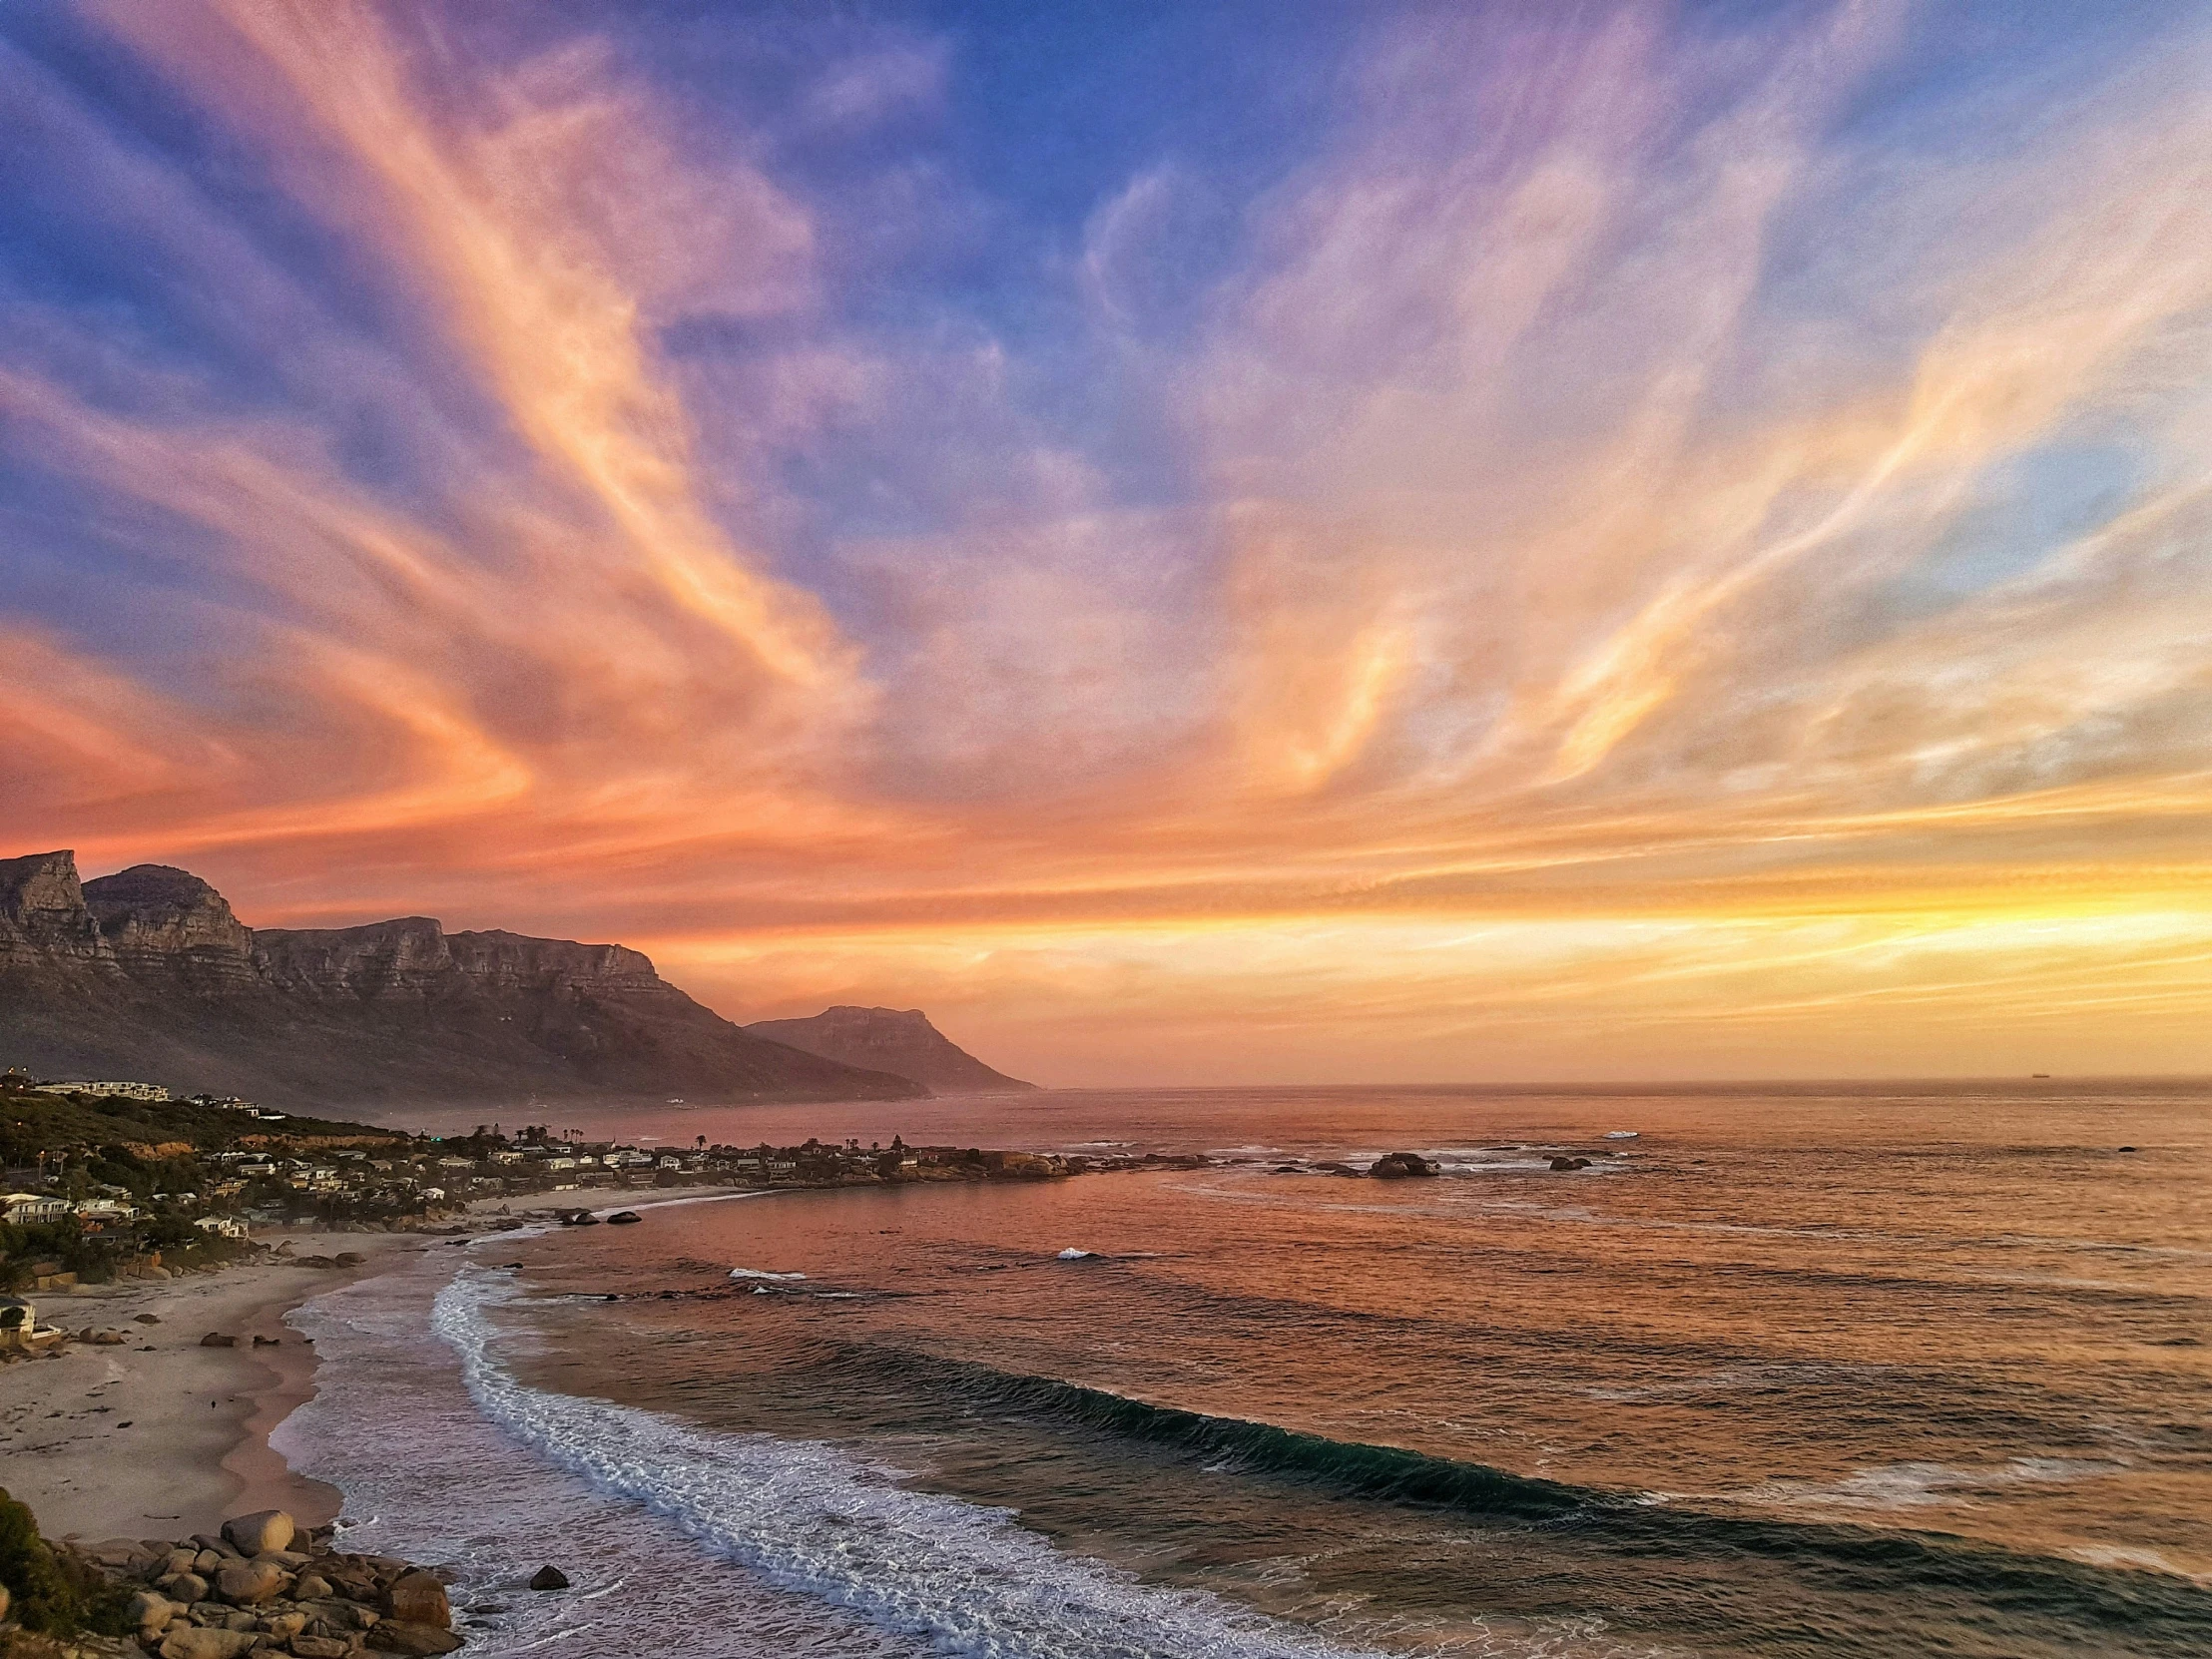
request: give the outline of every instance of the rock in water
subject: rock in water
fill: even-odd
[[[550,1591],[568,1588],[570,1584],[568,1577],[556,1567],[549,1564],[541,1567],[529,1582],[529,1587],[536,1591]]]
[[[1440,1168],[1415,1153],[1401,1151],[1387,1154],[1372,1165],[1368,1173],[1373,1178],[1388,1180],[1437,1176]]]
[[[287,1549],[295,1536],[296,1524],[286,1511],[273,1509],[236,1517],[225,1522],[222,1529],[223,1537],[249,1557],[271,1551]]]
[[[201,1340],[200,1346],[207,1348],[232,1348],[236,1346],[235,1336],[210,1331]]]
[[[386,1611],[390,1619],[409,1623],[448,1628],[452,1619],[445,1585],[431,1573],[419,1569],[407,1572],[393,1582],[386,1594]]]

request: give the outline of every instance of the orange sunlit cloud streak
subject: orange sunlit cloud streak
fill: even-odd
[[[89,871],[154,858],[208,874],[251,922],[337,923],[396,913],[630,942],[733,1016],[810,1012],[829,1000],[925,1004],[999,1064],[1055,1082],[2204,1070],[2212,960],[2212,35],[2187,23],[2040,22],[1965,72],[1950,18],[1855,2],[1724,25],[1663,7],[1377,9],[1318,86],[1296,36],[1252,46],[1273,79],[1213,137],[1118,58],[1123,119],[1073,159],[951,38],[899,17],[677,28],[617,9],[209,3],[93,5],[0,35],[24,156],[0,268],[0,453],[13,479],[0,758],[8,851],[72,845]],[[1043,38],[1030,80],[1075,74]],[[988,159],[1060,156],[1048,178]]]

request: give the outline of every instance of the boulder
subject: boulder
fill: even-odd
[[[184,1614],[185,1608],[165,1595],[151,1591],[139,1591],[131,1597],[126,1609],[126,1617],[129,1623],[143,1635],[158,1635],[176,1618]]]
[[[1548,1165],[1553,1172],[1569,1172],[1590,1167],[1590,1160],[1586,1158],[1566,1156],[1553,1156]]]
[[[333,1259],[342,1267],[349,1267],[361,1265],[365,1259],[359,1252],[344,1251],[336,1254]]]
[[[461,1639],[442,1627],[388,1618],[377,1623],[367,1634],[367,1645],[380,1651],[418,1657],[422,1659],[459,1650],[464,1645]]]
[[[334,1593],[331,1585],[319,1575],[310,1572],[302,1575],[294,1586],[293,1595],[295,1600],[310,1601],[330,1599]]]
[[[256,1605],[275,1598],[284,1588],[285,1576],[281,1568],[273,1562],[256,1561],[223,1568],[217,1575],[216,1590],[220,1599],[241,1607]]]
[[[207,1348],[235,1348],[237,1340],[235,1336],[214,1332],[210,1332],[201,1339],[200,1346]]]
[[[1373,1178],[1390,1180],[1410,1178],[1433,1177],[1439,1174],[1439,1167],[1415,1153],[1400,1151],[1385,1155],[1370,1167],[1368,1174]]]
[[[96,1346],[124,1346],[128,1340],[122,1332],[113,1330],[102,1330],[94,1333],[90,1340]]]
[[[158,1649],[161,1659],[240,1659],[255,1646],[258,1639],[254,1632],[190,1626],[172,1628]]]
[[[287,1641],[304,1630],[309,1620],[309,1615],[302,1611],[292,1610],[267,1616],[260,1622],[263,1630],[279,1640]]]
[[[141,1314],[133,1317],[136,1324],[151,1326],[162,1324],[160,1317],[150,1314]]]
[[[340,1638],[311,1635],[294,1635],[289,1642],[291,1653],[301,1659],[344,1659],[352,1650],[349,1643]]]
[[[390,1620],[445,1628],[450,1626],[451,1616],[446,1586],[428,1571],[412,1570],[395,1579],[385,1593],[384,1610]]]
[[[569,1588],[570,1579],[556,1567],[549,1564],[541,1567],[529,1582],[529,1587],[536,1591],[549,1591]]]
[[[0,1622],[6,1619],[12,1598],[11,1592],[4,1583],[0,1583]]]
[[[240,1516],[224,1522],[222,1536],[245,1555],[254,1556],[270,1551],[287,1549],[296,1533],[295,1521],[286,1511],[273,1509]]]
[[[188,1571],[168,1574],[157,1580],[156,1587],[172,1599],[187,1605],[210,1599],[211,1589],[208,1579],[193,1571]]]
[[[163,1570],[165,1575],[188,1574],[194,1570],[197,1554],[195,1550],[183,1547],[176,1547],[167,1551]]]

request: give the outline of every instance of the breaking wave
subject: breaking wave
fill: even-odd
[[[1204,1593],[1146,1586],[1101,1564],[1062,1554],[1001,1510],[897,1486],[893,1473],[821,1442],[705,1432],[647,1410],[536,1389],[517,1381],[491,1357],[488,1310],[515,1295],[508,1283],[479,1270],[465,1270],[434,1303],[431,1328],[459,1354],[466,1384],[479,1409],[526,1445],[599,1489],[637,1502],[715,1552],[749,1567],[780,1587],[811,1594],[956,1654],[1020,1654],[1040,1659],[1139,1659],[1187,1655],[1194,1659],[1341,1659],[1355,1651]]]

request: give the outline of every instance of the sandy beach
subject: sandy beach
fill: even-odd
[[[215,1530],[225,1517],[280,1507],[306,1526],[336,1517],[343,1497],[333,1486],[296,1474],[269,1442],[270,1433],[315,1391],[318,1360],[310,1343],[282,1323],[286,1314],[309,1300],[389,1268],[403,1255],[450,1247],[452,1239],[428,1234],[302,1232],[262,1236],[301,1257],[359,1253],[358,1266],[312,1269],[274,1256],[212,1274],[91,1287],[37,1297],[41,1323],[75,1332],[117,1330],[130,1340],[123,1346],[66,1345],[59,1359],[38,1359],[0,1368],[0,1485],[31,1508],[50,1537],[167,1537]],[[597,1211],[733,1197],[740,1189],[712,1187],[641,1194],[595,1190],[573,1196]],[[535,1204],[514,1219],[542,1222],[570,1205]],[[509,1208],[501,1201],[470,1206],[475,1223]],[[200,1346],[211,1331],[236,1337],[233,1348]]]
[[[38,1298],[42,1322],[70,1330],[119,1330],[130,1339],[125,1346],[67,1345],[59,1359],[37,1359],[0,1370],[0,1484],[31,1507],[49,1536],[172,1538],[215,1529],[226,1516],[269,1507],[285,1508],[304,1524],[335,1516],[341,1496],[333,1487],[295,1475],[268,1442],[268,1432],[313,1392],[316,1362],[311,1345],[281,1323],[289,1309],[382,1267],[396,1254],[433,1248],[439,1241],[408,1235],[302,1233],[291,1237],[297,1255],[359,1252],[363,1263],[348,1269],[313,1269],[274,1259],[175,1280],[97,1286]],[[200,1346],[210,1331],[233,1335],[234,1348]],[[257,1335],[277,1346],[254,1346]]]

